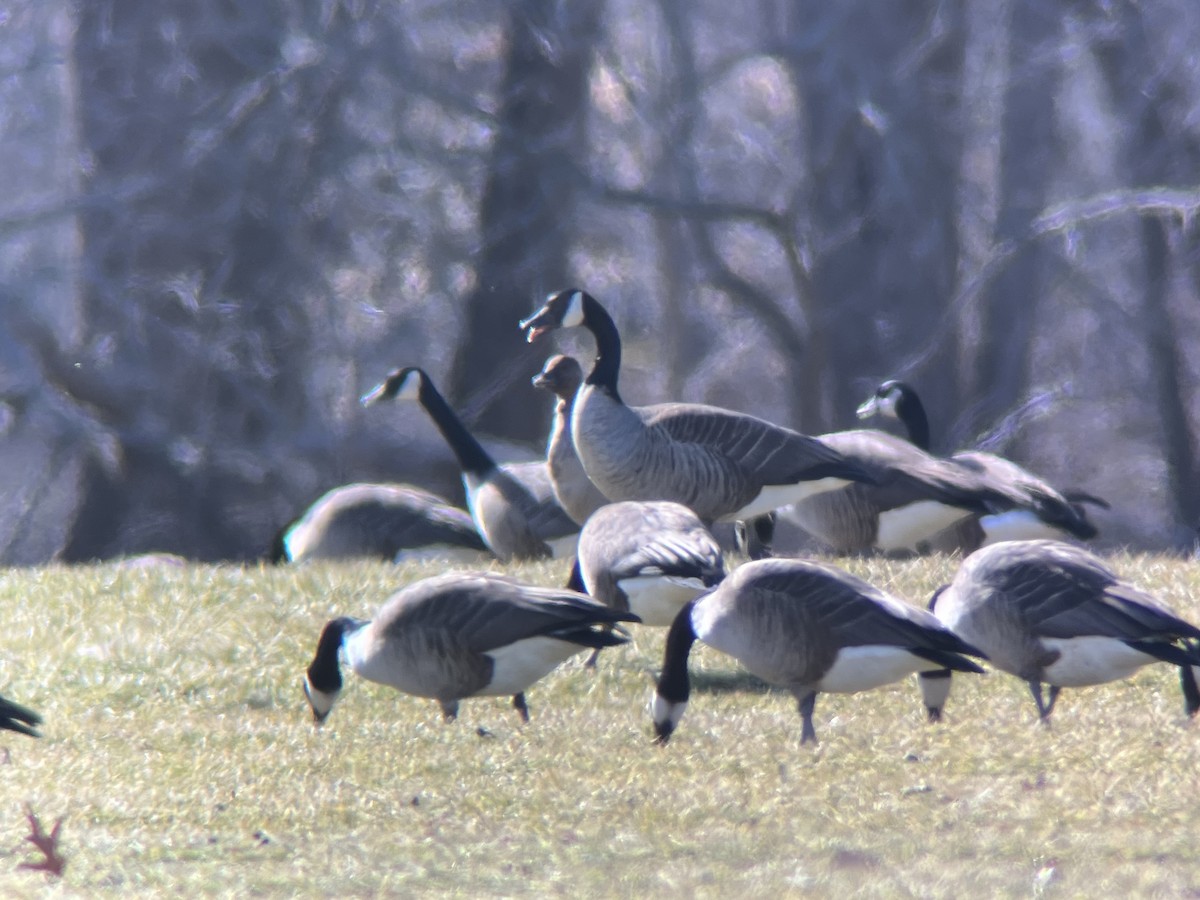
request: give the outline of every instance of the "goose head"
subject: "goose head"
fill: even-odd
[[[897,419],[901,417],[902,408],[909,402],[913,394],[912,390],[906,383],[896,380],[888,380],[879,385],[873,395],[857,408],[856,413],[859,419],[866,419],[876,415],[892,419]]]
[[[424,371],[416,367],[407,367],[393,370],[385,380],[362,396],[359,401],[365,408],[386,400],[402,399],[407,400],[419,400],[421,392],[427,380]]]
[[[574,396],[583,380],[582,368],[575,358],[565,355],[556,355],[548,358],[541,372],[532,379],[533,386],[549,391],[561,399],[568,399]]]
[[[328,622],[322,631],[314,658],[306,672],[303,683],[304,692],[313,714],[314,723],[319,726],[325,721],[336,703],[343,685],[340,669],[340,654],[344,637],[369,623],[345,616]]]
[[[579,327],[585,324],[585,302],[590,299],[587,294],[577,289],[568,289],[550,294],[540,309],[530,317],[520,322],[519,327],[527,332],[527,341],[531,343],[547,332],[559,328]]]

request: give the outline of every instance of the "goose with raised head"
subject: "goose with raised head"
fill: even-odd
[[[366,407],[391,398],[418,401],[444,437],[459,462],[470,514],[481,538],[501,561],[536,559],[573,553],[578,527],[555,500],[545,463],[498,465],[460,420],[423,370],[414,366],[395,370],[380,384],[363,396],[361,402]]]
[[[542,370],[532,381],[535,387],[549,391],[557,398],[547,448],[546,462],[555,495],[562,507],[575,522],[582,526],[595,511],[609,501],[588,477],[575,450],[571,429],[573,407],[576,395],[583,380],[582,366],[572,356],[556,355],[548,358]]]
[[[430,554],[453,556],[468,554],[475,557],[489,553],[468,514],[439,497],[411,485],[387,483],[355,483],[334,488],[322,495],[299,517],[280,532],[272,548],[270,562],[298,562],[308,559],[345,559],[363,557],[392,561]]]
[[[32,710],[5,698],[0,696],[0,729],[8,730],[34,737],[41,737],[35,728],[42,723],[42,717]]]
[[[1040,721],[1047,723],[1062,688],[1094,685],[1126,678],[1146,665],[1160,660],[1179,666],[1187,714],[1193,717],[1200,708],[1195,666],[1200,665],[1200,629],[1181,619],[1160,601],[1116,575],[1095,555],[1076,545],[1047,540],[1001,542],[978,550],[964,561],[950,584],[936,592],[929,606],[939,620],[963,639],[980,648],[996,667],[1026,681],[1037,706]],[[926,705],[935,717],[941,713],[950,689],[945,677],[923,683]],[[1043,694],[1043,685],[1049,685],[1048,701]]]
[[[408,694],[437,700],[446,719],[456,718],[460,699],[479,696],[513,696],[513,705],[525,722],[529,719],[524,691],[571,656],[585,650],[619,645],[627,641],[609,631],[618,622],[637,622],[636,616],[603,605],[571,590],[537,587],[498,574],[465,572],[440,575],[411,584],[390,597],[370,622],[343,616],[326,623],[302,685],[317,724],[323,723],[335,705],[343,685],[340,656],[357,675]]]
[[[613,320],[597,300],[580,290],[552,293],[537,313],[520,323],[531,342],[547,331],[567,327],[586,327],[596,340],[597,357],[575,399],[572,427],[575,448],[589,478],[609,500],[671,500],[689,507],[706,522],[731,521],[756,516],[810,495],[838,488],[852,480],[871,480],[872,475],[818,440],[749,415],[700,404],[670,403],[638,408],[626,406],[617,390],[621,356],[621,341]]]
[[[1003,485],[1013,496],[1012,508],[990,514],[970,516],[930,541],[936,549],[969,553],[981,546],[1000,541],[1044,538],[1059,539],[1071,537],[1086,541],[1098,533],[1087,517],[1084,504],[1107,509],[1108,503],[1083,491],[1061,493],[1047,482],[1012,461],[991,453],[976,451],[963,451],[951,455],[949,459],[995,484]],[[858,407],[857,414],[860,419],[877,416],[897,421],[905,428],[909,441],[922,450],[929,452],[931,444],[929,423],[925,408],[914,388],[903,381],[889,380],[879,385],[874,394]]]
[[[690,688],[687,664],[690,651],[696,639],[740,661],[753,675],[790,691],[797,700],[803,721],[801,743],[817,740],[812,718],[818,692],[853,693],[889,684],[915,672],[945,668],[976,673],[984,671],[968,657],[982,655],[931,615],[835,567],[798,559],[773,559],[746,563],[734,571],[718,587],[683,606],[668,632],[662,669],[651,708],[657,741],[665,744],[676,729],[688,703]]]

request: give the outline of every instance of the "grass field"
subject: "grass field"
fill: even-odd
[[[676,896],[1200,896],[1200,725],[1186,721],[1175,670],[1150,666],[1128,683],[1063,692],[1052,729],[1034,727],[1035,710],[1023,684],[1000,673],[958,680],[942,726],[927,726],[913,680],[873,693],[818,698],[818,748],[799,745],[800,721],[790,696],[764,688],[705,647],[694,654],[697,690],[670,746],[654,747],[646,708],[664,632],[639,631],[634,644],[604,654],[594,675],[572,661],[529,691],[532,722],[522,727],[505,699],[467,700],[457,723],[443,724],[436,705],[349,677],[342,700],[323,729],[314,728],[299,685],[321,626],[333,613],[369,616],[392,589],[437,569],[363,564],[275,570],[213,567],[137,570],[114,565],[0,572],[0,692],[37,708],[47,719],[41,741],[0,733],[0,896],[501,894],[505,895]],[[1112,564],[1194,621],[1200,620],[1200,567],[1181,561],[1119,555]],[[953,570],[953,561],[845,561],[854,572],[921,603]],[[28,804],[47,828],[62,816],[63,879],[17,868],[33,854],[24,814]],[[563,564],[521,567],[516,574],[545,584],[563,581]]]

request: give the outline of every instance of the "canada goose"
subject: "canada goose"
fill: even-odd
[[[393,561],[398,555],[429,551],[452,553],[489,553],[469,515],[441,498],[408,484],[376,483],[357,483],[337,487],[325,493],[298,518],[282,530],[272,547],[270,562],[296,562],[306,559],[335,559],[370,557]]]
[[[1094,685],[1125,678],[1141,667],[1159,660],[1180,666],[1187,713],[1194,716],[1200,707],[1193,666],[1200,665],[1200,629],[1176,617],[1164,604],[1120,578],[1097,557],[1081,547],[1056,541],[1037,540],[998,543],[978,550],[964,561],[950,585],[936,592],[930,605],[937,618],[962,638],[982,649],[995,666],[1026,681],[1037,705],[1040,720],[1047,723],[1061,688]],[[922,681],[926,706],[939,716],[950,687],[945,678],[932,682]],[[1042,684],[1050,684],[1048,703],[1043,698]]]
[[[569,516],[582,526],[597,509],[607,503],[607,499],[589,479],[575,450],[571,432],[572,410],[576,394],[583,379],[582,368],[576,359],[565,355],[554,355],[547,360],[542,370],[532,381],[534,386],[552,392],[557,398],[547,450],[546,462],[556,498]]]
[[[796,504],[784,514],[836,552],[846,554],[877,550],[885,552],[926,552],[928,540],[956,522],[970,516],[1010,509],[1021,500],[1010,490],[955,463],[934,457],[904,440],[881,431],[862,429],[820,435],[820,440],[875,472],[875,484],[852,484],[835,491],[808,498]]]
[[[672,403],[637,408],[625,406],[617,390],[622,346],[615,324],[600,303],[583,291],[567,290],[550,295],[539,311],[520,323],[531,343],[550,329],[581,326],[590,330],[596,342],[597,357],[574,402],[572,430],[575,448],[590,479],[609,500],[671,500],[686,505],[706,522],[742,520],[823,491],[833,490],[853,480],[871,480],[872,476],[853,460],[848,460],[818,440],[749,415],[700,404]]]
[[[0,697],[0,728],[17,732],[33,737],[41,737],[35,729],[42,721],[41,716],[35,712],[3,697]]]
[[[573,552],[578,527],[556,502],[544,462],[499,466],[462,423],[435,387],[426,373],[417,367],[396,369],[381,383],[362,397],[362,405],[369,406],[386,399],[417,400],[433,420],[459,461],[470,514],[482,539],[501,561],[542,558]]]
[[[338,651],[344,651],[348,666],[360,676],[409,694],[437,700],[447,720],[456,717],[460,699],[476,696],[513,695],[513,705],[525,722],[529,719],[523,691],[569,657],[586,649],[620,645],[626,640],[597,627],[637,621],[636,616],[604,606],[571,590],[534,587],[494,573],[450,573],[416,582],[391,595],[371,622],[345,617],[329,620],[321,633],[314,658],[307,670],[303,688],[318,726],[329,716],[342,687]]]
[[[981,546],[1003,540],[1074,537],[1083,540],[1093,538],[1097,532],[1083,508],[1085,503],[1108,509],[1108,504],[1104,500],[1082,492],[1060,493],[1047,482],[1007,459],[990,453],[975,451],[966,451],[952,454],[950,460],[995,482],[1003,483],[1027,499],[1009,510],[990,515],[969,517],[931,541],[938,549],[969,553]],[[882,383],[871,397],[858,407],[857,414],[860,420],[876,415],[899,421],[906,429],[909,441],[924,451],[930,451],[930,430],[926,412],[914,388],[902,381],[889,380]]]
[[[770,559],[743,564],[712,591],[684,605],[668,632],[662,671],[651,709],[658,742],[667,742],[684,714],[689,695],[687,657],[696,638],[737,659],[753,674],[767,682],[787,688],[796,697],[803,720],[801,743],[817,740],[812,718],[818,692],[852,693],[888,684],[916,671],[946,668],[979,673],[984,670],[963,655],[982,655],[942,625],[932,614],[910,605],[835,567],[798,559]]]
[[[578,566],[588,594],[605,605],[636,614],[644,625],[669,626],[687,601],[723,580],[725,572],[720,548],[701,520],[688,507],[669,501],[624,501],[603,506],[590,517],[581,532],[578,547]]]

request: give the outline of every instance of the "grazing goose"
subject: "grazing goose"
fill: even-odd
[[[979,550],[966,559],[950,585],[934,595],[930,605],[937,618],[965,640],[982,649],[995,666],[1028,682],[1042,722],[1048,722],[1061,688],[1099,684],[1128,677],[1143,666],[1160,660],[1180,666],[1187,713],[1194,716],[1200,707],[1194,666],[1200,665],[1200,629],[1176,617],[1164,604],[1115,575],[1101,560],[1081,547],[1056,541],[1038,540],[998,543]],[[950,690],[945,677],[923,683],[926,705],[936,719]],[[1050,684],[1048,703],[1043,698],[1042,684]]]
[[[921,670],[946,668],[977,673],[983,670],[962,654],[982,655],[942,625],[932,614],[910,605],[834,567],[797,559],[773,559],[747,563],[735,570],[719,587],[684,606],[668,632],[663,667],[651,710],[658,742],[665,743],[678,725],[689,699],[688,654],[696,639],[738,659],[754,676],[788,689],[796,697],[803,720],[802,743],[817,740],[812,718],[818,692],[852,693],[884,685]]]
[[[348,666],[360,676],[408,694],[436,699],[447,719],[455,718],[460,700],[467,697],[513,695],[513,706],[525,721],[529,720],[524,691],[570,656],[586,649],[620,645],[627,641],[600,627],[638,619],[629,613],[605,607],[573,591],[530,586],[507,577],[488,573],[453,573],[421,580],[392,595],[370,622],[344,617],[331,620],[324,628],[304,681],[304,690],[318,725],[330,714],[342,687],[338,652],[344,651]]]
[[[555,495],[562,507],[575,522],[582,526],[594,512],[608,501],[587,476],[576,452],[571,432],[572,411],[576,394],[583,380],[582,368],[575,358],[564,355],[557,355],[548,358],[541,372],[531,380],[534,386],[552,392],[557,398],[547,450],[546,462]]]
[[[488,552],[469,515],[441,498],[410,485],[383,483],[357,483],[337,487],[325,493],[297,519],[282,530],[272,547],[270,562],[298,562],[305,559],[344,559],[358,557],[378,558],[391,561],[401,555],[407,558],[415,553],[430,552],[452,554],[464,552],[474,555]]]
[[[544,462],[499,466],[457,417],[423,370],[413,367],[395,370],[381,383],[362,397],[362,405],[369,406],[386,399],[417,400],[432,419],[455,454],[461,467],[469,512],[482,539],[501,561],[536,559],[573,552],[578,527],[556,502]]]
[[[580,533],[577,564],[588,595],[612,608],[635,613],[644,625],[669,626],[684,604],[723,579],[725,572],[720,548],[701,520],[688,507],[669,501],[625,501],[606,505],[593,514]]]
[[[3,697],[0,697],[0,729],[15,731],[33,737],[41,737],[35,729],[42,721],[41,716],[35,712]]]
[[[572,427],[575,448],[590,479],[609,500],[669,500],[685,504],[706,522],[739,520],[764,513],[807,496],[837,488],[853,480],[871,480],[871,475],[816,439],[745,414],[700,404],[671,403],[639,408],[625,406],[617,389],[622,347],[616,326],[601,304],[583,291],[567,290],[552,294],[538,312],[520,323],[531,342],[547,331],[562,327],[586,327],[596,340],[597,358],[575,399]]]
[[[1105,500],[1080,492],[1062,494],[1045,481],[1009,460],[994,454],[976,451],[965,451],[951,455],[952,461],[996,483],[1005,484],[1017,496],[1024,496],[1024,501],[1007,511],[991,515],[969,517],[932,541],[939,549],[969,553],[981,546],[1003,540],[1074,537],[1083,540],[1093,538],[1098,532],[1088,519],[1082,505],[1086,503],[1108,509]],[[925,451],[930,451],[930,431],[926,412],[915,390],[905,382],[890,379],[881,384],[872,396],[857,409],[860,420],[876,415],[899,421],[904,425],[911,443]]]

